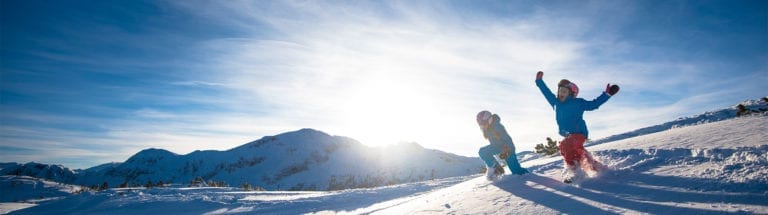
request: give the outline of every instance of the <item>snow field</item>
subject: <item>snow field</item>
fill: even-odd
[[[409,197],[433,190],[448,187],[467,180],[471,176],[466,176],[398,185],[375,188],[317,192],[295,191],[246,191],[236,188],[153,188],[149,189],[135,188],[110,189],[106,191],[78,195],[25,210],[17,211],[13,214],[137,214],[145,213],[154,214],[166,213],[177,214],[229,214],[236,213],[265,214],[295,214],[316,212],[321,213],[343,213],[356,214],[370,212],[379,207],[388,207],[388,204],[381,204],[383,200],[398,199],[405,201]]]

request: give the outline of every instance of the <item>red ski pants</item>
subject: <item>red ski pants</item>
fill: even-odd
[[[563,157],[565,163],[569,166],[575,166],[576,162],[580,162],[585,163],[581,160],[585,160],[590,163],[595,162],[584,148],[583,144],[586,140],[585,136],[581,134],[570,134],[562,140],[559,146],[560,152]]]

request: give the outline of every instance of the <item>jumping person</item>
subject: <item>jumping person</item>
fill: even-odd
[[[596,110],[612,96],[616,94],[619,90],[618,85],[614,85],[608,84],[604,92],[594,100],[588,101],[582,98],[578,98],[579,89],[576,84],[566,79],[562,79],[558,84],[558,89],[556,97],[543,81],[543,72],[539,71],[536,76],[536,84],[548,102],[556,112],[556,119],[559,129],[559,134],[564,137],[560,144],[559,148],[565,164],[563,176],[563,180],[566,184],[572,182],[577,166],[580,166],[588,175],[593,176],[603,165],[593,158],[583,145],[588,137],[588,130],[585,122],[583,116],[584,111],[589,111]]]

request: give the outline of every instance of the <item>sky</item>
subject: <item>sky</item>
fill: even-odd
[[[266,136],[312,127],[332,135],[351,137],[368,146],[382,146],[413,141],[425,147],[466,156],[477,156],[478,148],[487,144],[475,122],[475,114],[483,109],[498,114],[519,151],[531,150],[548,137],[559,139],[554,113],[534,83],[536,71],[544,71],[544,81],[551,87],[564,78],[577,83],[581,90],[578,96],[591,101],[603,92],[607,83],[621,85],[621,91],[598,109],[584,114],[592,140],[713,110],[730,107],[742,101],[766,96],[765,84],[768,79],[768,2],[762,1],[428,1],[74,1],[0,0],[0,162],[37,162],[59,164],[74,168],[86,168],[109,162],[121,162],[145,148],[162,148],[181,155],[197,150],[226,150]]]

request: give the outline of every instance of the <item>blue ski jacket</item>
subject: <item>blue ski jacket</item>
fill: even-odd
[[[491,146],[500,153],[504,145],[509,146],[512,153],[515,153],[515,148],[512,139],[508,134],[504,126],[500,122],[500,117],[495,114],[491,117],[495,118],[491,124],[489,129],[482,130],[486,138],[487,136]]]
[[[495,114],[491,117],[495,118],[488,129],[483,130],[483,134],[488,138],[490,145],[486,146],[480,148],[479,153],[480,157],[489,169],[499,164],[494,156],[501,153],[505,145],[510,148],[510,153],[506,160],[507,166],[513,174],[521,175],[527,173],[529,171],[522,167],[517,159],[514,144],[511,138],[504,127],[500,122],[500,117]]]
[[[559,134],[564,137],[570,134],[582,134],[588,138],[588,131],[583,116],[584,111],[591,111],[597,109],[611,97],[608,94],[604,92],[598,97],[592,101],[588,101],[584,99],[570,96],[563,102],[560,102],[557,98],[541,79],[536,80],[536,84],[546,99],[556,112],[556,119],[559,129]]]

